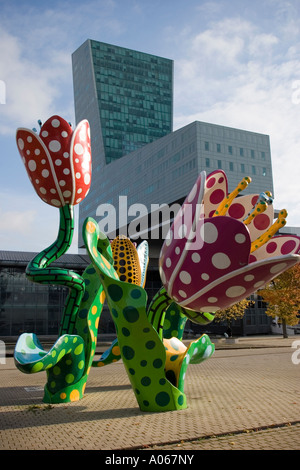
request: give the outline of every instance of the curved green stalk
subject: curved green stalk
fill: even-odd
[[[56,241],[33,258],[28,265],[26,269],[26,275],[29,280],[36,283],[47,284],[54,284],[66,286],[70,289],[66,302],[60,328],[60,335],[67,333],[71,334],[73,330],[77,313],[85,290],[85,286],[84,281],[81,276],[71,270],[55,267],[47,267],[54,261],[63,255],[69,248],[72,242],[74,226],[73,206],[66,205],[59,209],[60,213],[59,230]]]
[[[74,227],[72,206],[64,206],[60,211],[60,223],[58,236],[55,242],[36,256],[29,264],[26,271],[27,278],[31,281],[46,284],[57,284],[69,287],[70,291],[65,305],[60,328],[60,337],[49,351],[44,351],[35,335],[28,333],[21,335],[16,346],[14,356],[16,365],[22,372],[33,373],[45,370],[47,374],[47,382],[45,386],[44,403],[59,403],[73,401],[82,398],[96,348],[98,325],[105,297],[100,279],[92,265],[88,266],[82,276],[67,269],[47,267],[54,261],[64,254],[71,244]]]
[[[83,237],[91,260],[102,282],[108,303],[116,328],[121,355],[135,394],[141,410],[146,411],[167,411],[186,408],[186,396],[168,381],[165,374],[166,350],[157,332],[148,319],[146,311],[147,296],[145,290],[137,285],[120,281],[107,254],[106,243],[94,219],[89,218],[84,222]]]

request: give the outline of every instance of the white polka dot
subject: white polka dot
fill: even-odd
[[[30,136],[27,137],[27,142],[31,143],[32,141],[32,137]]]
[[[63,187],[64,186],[66,185],[66,181],[62,180],[60,180],[59,183],[59,185]]]
[[[68,152],[64,152],[63,155],[64,158],[68,158],[69,157],[69,153]]]
[[[51,200],[51,204],[52,204],[56,206],[61,206],[61,202],[59,200],[53,199]]]
[[[220,310],[220,307],[216,306],[208,305],[210,306],[204,306],[200,308],[200,311],[203,312],[207,312],[214,313],[219,310]]]
[[[232,298],[238,297],[242,295],[246,292],[246,288],[242,286],[232,286],[226,290],[226,293],[227,297]]]
[[[80,179],[81,177],[81,173],[79,172],[77,172],[75,176],[76,176],[77,179]]]
[[[36,162],[34,160],[30,160],[28,163],[28,167],[30,171],[35,171],[36,169]]]
[[[68,137],[68,133],[66,131],[62,131],[61,134],[61,136],[65,138]]]
[[[30,150],[26,150],[26,154],[29,155],[30,155]]]
[[[56,189],[52,188],[51,190],[50,188],[50,192],[53,194],[56,194]]]
[[[41,187],[40,190],[40,191],[42,194],[46,194],[47,192],[45,188]]]
[[[64,174],[66,175],[70,174],[70,170],[67,168],[66,167],[63,171]]]
[[[41,161],[42,164],[45,164],[46,162],[45,158],[44,160],[43,158]]]
[[[61,148],[61,146],[60,142],[56,140],[52,140],[49,144],[49,147],[50,151],[54,152],[58,152]]]
[[[206,273],[202,273],[201,276],[202,279],[205,280],[209,280],[210,276]]]
[[[66,190],[66,191],[63,192],[63,196],[66,197],[66,198],[71,196],[71,191]]]
[[[43,137],[47,137],[48,136],[48,132],[44,130],[44,132],[43,130],[41,134],[42,136]]]
[[[181,250],[179,249],[181,248],[177,247],[175,248],[175,252],[178,256],[179,255]]]
[[[57,159],[55,162],[56,165],[59,166],[63,163],[62,162],[60,159]]]
[[[35,152],[34,150],[35,155],[39,155],[40,154],[40,150],[39,149],[35,149]]]
[[[39,184],[39,179],[37,179],[35,180],[36,184]]]
[[[200,258],[201,259],[199,254],[196,252],[194,252],[191,257],[192,261],[195,263],[196,263],[200,262]]]
[[[82,188],[79,188],[77,191],[78,195],[79,194],[82,192]]]
[[[82,169],[88,171],[89,169],[89,162],[87,161],[83,161],[81,164]]]
[[[84,151],[84,149],[82,145],[78,143],[74,146],[74,150],[77,155],[82,155]]]
[[[189,195],[188,196],[188,202],[190,203],[194,198],[197,192],[197,183],[195,183]]]
[[[212,257],[212,264],[218,269],[226,269],[230,266],[231,262],[229,257],[224,253],[222,253],[218,252],[220,253],[215,253]]]
[[[169,230],[167,235],[165,241],[166,246],[169,246],[172,242],[173,237],[173,233],[172,230]]]
[[[45,168],[42,172],[42,176],[45,178],[47,178],[49,175],[49,171],[46,169]]]
[[[58,128],[60,125],[60,121],[58,119],[54,119],[51,121],[51,125],[55,128]]]
[[[216,241],[218,237],[218,231],[216,227],[213,223],[209,222],[202,224],[201,228],[200,229],[200,234],[205,243],[211,244],[216,242]]]
[[[179,290],[178,293],[181,297],[186,298],[187,296],[186,292],[182,290]]]
[[[255,288],[258,288],[264,286],[266,282],[267,281],[260,281],[256,283],[252,286]]]
[[[270,270],[270,273],[276,273],[280,272],[280,271],[285,269],[287,267],[287,263],[279,263],[279,264],[272,266]]]
[[[84,182],[87,186],[90,182],[90,178],[91,180],[90,175],[89,173],[86,173],[84,177]]]
[[[247,274],[244,278],[245,281],[249,282],[253,280],[254,280],[255,276],[250,274],[248,276]]]
[[[20,150],[23,150],[24,148],[24,143],[23,139],[19,138],[18,141],[18,146]]]
[[[163,284],[167,283],[166,282],[166,277],[162,268],[161,267],[159,271],[160,273],[160,277],[162,281]]]
[[[245,235],[240,233],[241,234],[236,234],[235,239],[235,240],[237,243],[242,244],[246,241],[246,237]]]
[[[186,284],[190,284],[192,279],[190,275],[187,271],[181,271],[179,275],[179,277],[182,283]]]
[[[78,198],[76,201],[76,203],[79,203],[82,199],[83,198]]]
[[[209,297],[208,300],[209,303],[214,303],[218,301],[219,300],[215,297]]]
[[[204,358],[205,356],[205,358],[210,357],[213,351],[212,350],[212,345],[208,345],[202,357]]]
[[[179,239],[181,239],[185,237],[186,235],[187,229],[186,225],[182,224],[179,228],[178,231],[178,235]]]
[[[166,267],[169,268],[170,267],[172,263],[170,258],[167,258],[166,261]]]

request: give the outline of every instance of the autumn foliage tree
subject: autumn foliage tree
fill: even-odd
[[[251,303],[252,302],[248,300],[250,299],[245,299],[223,310],[218,310],[215,314],[214,320],[219,323],[223,321],[227,323],[228,328],[231,330],[232,321],[243,317],[245,313],[245,312]]]
[[[279,323],[281,323],[283,328],[283,337],[287,338],[287,325],[295,325],[299,323],[300,299],[300,264],[297,264],[274,279],[263,289],[259,291],[259,295],[268,303],[268,307],[266,311],[266,314],[274,318],[278,318]]]

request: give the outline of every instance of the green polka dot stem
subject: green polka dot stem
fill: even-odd
[[[167,294],[166,290],[163,286],[153,298],[148,310],[148,316],[149,320],[156,330],[161,338],[167,338],[176,337],[182,340],[183,333],[187,318],[182,312],[184,310],[171,299]]]
[[[97,334],[99,320],[105,298],[102,284],[93,265],[88,266],[82,276],[65,269],[55,268],[47,268],[49,264],[63,254],[70,247],[73,231],[73,208],[65,205],[60,211],[60,225],[58,238],[55,243],[34,258],[28,266],[26,271],[28,279],[34,282],[65,285],[71,289],[62,318],[59,338],[50,351],[44,351],[35,334],[27,333],[21,335],[16,345],[14,356],[15,363],[18,369],[25,373],[34,373],[46,370],[47,379],[43,401],[47,403],[61,403],[79,400],[83,395],[96,347]]]
[[[107,300],[116,328],[120,353],[138,403],[141,411],[166,411],[183,409],[187,406],[186,397],[183,391],[183,378],[181,378],[181,390],[167,378],[166,362],[167,358],[166,349],[157,331],[150,322],[146,312],[147,296],[145,290],[140,286],[120,281],[111,261],[111,254],[107,257],[107,250],[102,247],[105,237],[99,230],[97,223],[93,219],[87,218],[84,225],[90,229],[83,229],[83,236],[87,250],[103,284]],[[183,355],[182,360],[184,364],[184,374],[189,360],[185,357],[195,356],[191,353],[194,348],[190,348],[189,356]],[[203,359],[208,348],[203,348],[199,354]]]
[[[52,245],[37,255],[28,265],[26,269],[26,276],[30,281],[43,284],[57,284],[69,287],[70,291],[66,304],[60,328],[60,335],[71,332],[74,326],[74,323],[85,288],[83,278],[76,273],[66,269],[47,267],[54,261],[64,254],[69,248],[72,241],[74,229],[74,225],[73,206],[67,205],[59,209],[60,213],[60,221],[58,237]]]

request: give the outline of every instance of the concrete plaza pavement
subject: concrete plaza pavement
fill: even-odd
[[[189,365],[186,376],[185,390],[188,406],[186,410],[158,413],[148,413],[140,411],[123,365],[121,361],[101,368],[91,368],[84,398],[77,402],[55,405],[47,405],[42,402],[44,385],[46,380],[46,373],[24,374],[17,370],[12,357],[7,357],[5,365],[0,363],[0,450],[79,450],[126,451],[127,455],[136,450],[192,452],[202,450],[300,450],[300,335],[286,339],[279,337],[244,337],[231,342],[223,340],[216,341],[216,350],[213,356],[201,364]]]

